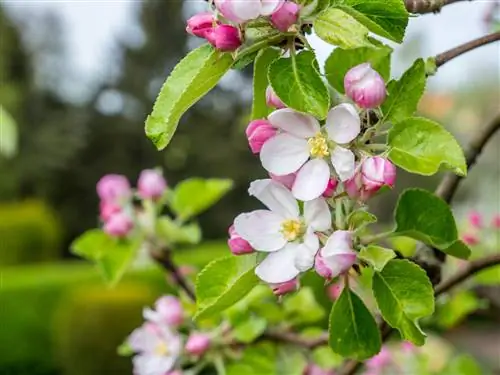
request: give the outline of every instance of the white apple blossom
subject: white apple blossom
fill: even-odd
[[[304,203],[302,215],[298,203],[289,190],[279,182],[269,179],[253,181],[249,189],[249,194],[254,196],[267,206],[268,210],[258,210],[248,213],[241,214],[235,219],[234,224],[237,233],[244,239],[257,251],[269,253],[265,259],[258,265],[255,272],[259,278],[268,283],[282,283],[294,279],[300,273],[312,268],[314,264],[314,258],[320,246],[318,235],[314,232],[323,232],[331,228],[331,215],[325,199],[321,197]]]
[[[330,110],[323,129],[316,118],[308,114],[300,113],[288,108],[276,110],[268,116],[268,121],[281,132],[264,143],[260,153],[260,157],[262,164],[267,171],[278,176],[298,172],[292,190],[294,197],[307,202],[318,197],[326,190],[331,174],[330,163],[341,181],[345,181],[353,176],[355,169],[355,154],[345,146],[352,141],[360,134],[361,122],[358,112],[353,105],[344,103],[336,106]]]
[[[242,23],[263,16],[268,16],[272,14],[276,11],[283,5],[285,0],[215,0],[214,2],[217,8],[222,14],[226,18],[231,21],[237,23]]]

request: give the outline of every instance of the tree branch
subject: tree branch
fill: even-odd
[[[446,5],[463,1],[474,1],[472,0],[405,0],[405,4],[407,9],[410,13],[424,14],[429,13],[434,13],[438,12]]]
[[[500,32],[497,32],[490,34],[471,41],[463,44],[450,50],[440,54],[436,56],[435,61],[438,68],[446,63],[451,60],[467,52],[480,47],[496,41],[500,40]]]

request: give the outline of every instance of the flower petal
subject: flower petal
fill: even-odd
[[[313,228],[309,227],[306,233],[303,243],[297,245],[296,253],[295,258],[295,266],[299,271],[304,272],[310,269],[314,266],[314,262],[316,254],[319,248],[319,239],[314,233]]]
[[[331,228],[332,222],[331,215],[328,204],[324,198],[321,197],[304,203],[304,216],[306,224],[316,231],[325,231]]]
[[[255,272],[259,278],[268,283],[282,283],[290,280],[296,277],[300,272],[295,266],[295,258],[297,250],[297,244],[292,243],[288,243],[284,248],[278,251],[268,254],[266,258],[256,267]]]
[[[272,211],[286,218],[298,218],[300,213],[297,201],[289,190],[282,184],[271,179],[255,180],[250,184],[249,193],[250,195],[254,196],[267,206]]]
[[[354,106],[350,104],[344,103],[334,107],[329,111],[325,126],[330,139],[340,144],[345,144],[350,142],[356,138],[359,134],[361,129],[361,121],[358,113]]]
[[[234,226],[237,233],[244,239],[249,242],[254,249],[259,251],[270,252],[281,249],[287,242],[280,230],[284,218],[273,212],[266,210],[257,210],[250,213],[244,213],[239,215],[234,222]]]
[[[268,121],[274,126],[300,138],[310,138],[317,134],[320,130],[320,125],[317,119],[310,115],[298,112],[288,108],[280,109],[273,112],[268,116]]]
[[[264,143],[260,153],[260,159],[264,168],[269,172],[278,175],[284,175],[296,172],[309,158],[309,147],[307,141],[285,133],[275,136]]]
[[[330,169],[326,161],[322,159],[314,159],[309,161],[298,171],[297,176],[292,189],[292,192],[295,198],[304,201],[308,201],[316,198],[322,195],[326,188],[327,188],[330,177]]]
[[[334,255],[349,253],[353,253],[352,244],[352,232],[349,231],[337,230],[329,237],[324,247],[321,251],[321,255],[324,257],[328,257]]]
[[[355,172],[355,155],[349,150],[339,146],[336,146],[331,155],[331,159],[333,166],[339,177],[342,182],[343,182],[353,177]]]
[[[245,21],[254,19],[260,16],[261,8],[261,4],[257,1],[230,1],[232,12],[235,16]]]
[[[261,12],[260,12],[262,16],[266,16],[270,15],[276,11],[283,5],[284,1],[285,0],[261,0],[262,5],[261,10]]]

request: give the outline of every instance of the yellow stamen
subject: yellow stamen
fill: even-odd
[[[301,221],[291,219],[287,220],[282,223],[282,228],[281,230],[284,236],[287,241],[293,241],[297,239],[302,233],[302,226],[300,222]]]
[[[159,342],[155,348],[154,352],[159,356],[164,356],[168,355],[169,351],[168,347],[167,347],[166,343],[162,342]]]
[[[312,157],[321,158],[325,157],[329,155],[329,152],[328,141],[320,132],[313,137],[308,139],[308,144],[310,149],[310,153]]]

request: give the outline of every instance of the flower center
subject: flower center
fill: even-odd
[[[281,231],[287,241],[293,241],[297,239],[302,233],[302,226],[299,220],[290,219],[283,222],[281,227]]]
[[[168,355],[169,351],[168,347],[165,342],[161,342],[157,344],[155,348],[154,353],[159,356],[164,356]]]
[[[310,149],[310,153],[312,157],[318,158],[322,158],[327,156],[329,155],[329,151],[328,142],[326,138],[321,133],[317,133],[314,137],[308,139],[308,144]]]

